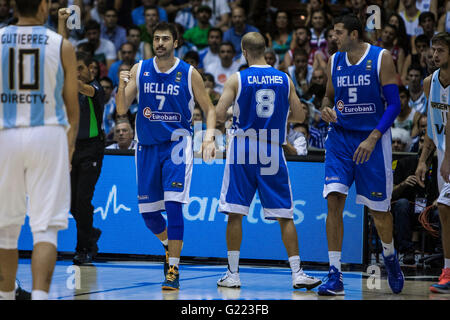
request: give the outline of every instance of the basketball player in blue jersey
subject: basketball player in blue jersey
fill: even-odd
[[[193,161],[191,122],[195,100],[207,116],[207,129],[203,143],[203,159],[208,161],[215,156],[214,134],[216,119],[215,110],[206,92],[202,78],[198,71],[183,61],[174,57],[174,50],[177,46],[177,31],[174,25],[163,22],[155,27],[153,34],[153,47],[155,51],[155,58],[142,61],[135,65],[130,72],[124,71],[120,73],[120,81],[116,100],[118,114],[125,114],[133,100],[137,97],[139,105],[136,121],[137,144],[136,157],[139,210],[147,226],[166,247],[166,259],[164,271],[166,278],[162,285],[162,289],[173,290],[179,289],[179,263],[183,240],[184,227],[182,209],[182,203],[188,203]],[[167,225],[161,213],[164,209],[167,213]]]
[[[0,157],[0,299],[14,299],[15,279],[18,266],[18,238],[27,212],[33,237],[32,270],[32,299],[47,299],[57,255],[57,235],[59,230],[67,228],[70,203],[70,185],[69,164],[73,153],[79,118],[78,89],[75,52],[70,43],[54,32],[43,26],[48,16],[48,0],[15,0],[19,18],[17,25],[0,28],[2,60],[0,66],[0,144],[3,148]]]
[[[393,293],[401,293],[404,282],[404,277],[399,265],[393,241],[393,220],[390,210],[391,194],[393,189],[391,135],[390,128],[400,111],[400,102],[394,63],[389,51],[366,43],[362,40],[363,34],[362,24],[355,15],[346,15],[337,19],[334,24],[335,36],[339,51],[330,57],[327,70],[328,80],[326,91],[321,110],[323,120],[330,123],[329,131],[325,144],[326,153],[325,160],[325,181],[323,195],[328,201],[328,213],[326,225],[330,267],[328,281],[319,287],[318,294],[323,295],[345,295],[341,270],[341,257],[343,234],[343,212],[349,188],[355,182],[357,196],[356,203],[366,205],[373,218],[382,243],[385,266],[388,273],[388,282]]]
[[[240,72],[233,74],[225,84],[224,90],[216,108],[217,115],[219,122],[225,122],[227,109],[233,104],[233,125],[229,145],[227,149],[226,163],[219,205],[219,211],[226,213],[228,217],[226,236],[228,261],[228,271],[216,284],[222,287],[240,287],[239,266],[240,249],[242,238],[242,217],[247,215],[256,190],[258,190],[266,219],[278,220],[281,229],[282,239],[286,248],[292,273],[292,283],[294,288],[304,288],[311,289],[320,284],[320,280],[306,275],[301,268],[300,262],[297,233],[293,220],[293,202],[287,166],[282,147],[286,142],[286,122],[304,122],[305,116],[293,84],[286,74],[267,65],[264,54],[266,48],[263,36],[255,31],[245,34],[241,42],[242,52],[250,67]],[[270,161],[266,161],[268,152],[270,150]],[[267,150],[267,154],[260,151]]]
[[[441,235],[444,254],[444,267],[438,283],[431,286],[430,291],[434,293],[450,293],[450,133],[450,127],[448,119],[450,104],[450,33],[444,32],[434,35],[431,40],[433,52],[433,59],[435,64],[439,69],[425,79],[423,83],[425,95],[427,96],[428,102],[427,110],[428,116],[427,134],[425,136],[424,144],[423,148],[416,172],[419,184],[423,187],[426,173],[428,172],[427,160],[434,152],[437,147],[438,163],[441,175],[438,180],[440,195],[437,201],[439,214],[441,225]]]

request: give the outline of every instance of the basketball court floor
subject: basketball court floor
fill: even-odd
[[[161,285],[163,278],[162,263],[151,261],[116,261],[94,262],[92,266],[75,267],[69,259],[59,259],[56,264],[49,296],[50,300],[450,300],[450,295],[434,294],[429,291],[429,286],[437,281],[441,270],[421,270],[414,268],[403,268],[406,279],[403,292],[397,295],[392,294],[387,282],[385,271],[381,269],[381,276],[377,277],[360,271],[355,272],[343,271],[346,296],[336,297],[322,297],[317,294],[317,288],[310,291],[303,289],[296,290],[292,288],[290,268],[284,267],[276,267],[253,265],[240,265],[240,274],[242,287],[238,289],[222,288],[217,287],[216,283],[226,270],[226,265],[197,264],[189,263],[180,265],[180,291],[161,291]],[[28,291],[31,289],[31,262],[29,258],[20,258],[17,276],[23,288]],[[319,268],[315,267],[309,268],[307,266],[303,269],[309,274],[321,279],[326,276],[327,272],[324,267]]]

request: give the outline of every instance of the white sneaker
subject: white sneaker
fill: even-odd
[[[302,269],[301,268],[298,272],[294,273],[292,273],[292,279],[293,287],[296,289],[305,288],[309,290],[321,284],[322,282],[320,279],[310,276],[305,273],[304,273]]]
[[[231,273],[228,269],[226,273],[227,274],[224,274],[222,278],[217,281],[217,285],[222,287],[235,288],[240,288],[241,284],[239,275],[238,271],[237,273]]]

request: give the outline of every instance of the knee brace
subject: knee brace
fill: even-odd
[[[156,211],[158,212],[146,212],[142,213],[142,216],[147,227],[156,235],[161,233],[165,230],[166,226],[166,222],[160,211]]]
[[[184,229],[184,225],[182,209],[182,203],[170,201],[165,203],[165,207],[167,212],[168,228],[168,240],[183,240]]]
[[[18,247],[18,241],[21,230],[22,225],[14,225],[6,227],[0,228],[0,249],[5,249],[10,250],[19,248]]]
[[[59,228],[50,226],[45,230],[43,231],[33,232],[33,243],[34,247],[37,243],[45,242],[50,243],[57,247],[57,239],[58,229]]]

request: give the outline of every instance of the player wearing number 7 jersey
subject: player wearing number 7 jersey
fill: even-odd
[[[179,263],[183,240],[184,228],[182,204],[188,202],[193,162],[191,122],[195,100],[207,115],[207,130],[203,144],[203,156],[206,161],[215,155],[214,134],[216,118],[214,107],[206,92],[202,78],[194,68],[174,56],[174,50],[178,44],[176,27],[172,24],[161,22],[153,30],[153,46],[156,58],[141,61],[132,68],[131,73],[126,71],[121,72],[119,86],[116,101],[118,114],[125,114],[133,100],[137,97],[139,105],[136,121],[136,129],[138,144],[136,151],[136,161],[139,210],[147,226],[163,244],[166,250],[166,261],[164,265],[165,280],[162,285],[162,289],[173,290],[179,289]],[[161,213],[167,211],[167,225]]]
[[[337,19],[334,24],[335,36],[339,51],[330,58],[328,65],[328,81],[322,109],[322,118],[331,124],[325,144],[326,153],[325,160],[325,183],[323,193],[328,202],[328,213],[326,224],[330,266],[328,281],[319,287],[318,294],[323,295],[344,295],[344,289],[341,268],[341,257],[343,234],[343,212],[349,188],[355,182],[357,195],[356,202],[367,206],[373,218],[383,246],[383,255],[388,275],[388,282],[393,292],[398,293],[402,291],[404,280],[393,245],[393,220],[390,211],[391,194],[393,187],[391,137],[390,128],[400,111],[400,104],[396,73],[392,58],[388,51],[364,42],[362,24],[355,15],[346,15]]]
[[[285,142],[287,121],[302,122],[305,117],[292,82],[286,74],[268,66],[264,59],[265,43],[262,35],[256,32],[246,33],[242,40],[242,52],[250,67],[240,72],[233,74],[225,84],[224,90],[216,108],[218,121],[225,122],[227,109],[233,104],[233,122],[230,140],[227,151],[226,162],[218,210],[229,215],[226,235],[228,254],[228,269],[225,275],[217,282],[218,286],[229,287],[241,287],[238,269],[242,232],[242,217],[247,215],[256,190],[258,190],[266,219],[278,220],[281,228],[282,238],[287,251],[292,272],[293,288],[313,288],[320,284],[320,280],[306,275],[301,269],[296,228],[293,222],[293,205],[291,189],[287,167],[282,147]],[[291,111],[289,119],[289,106]]]

